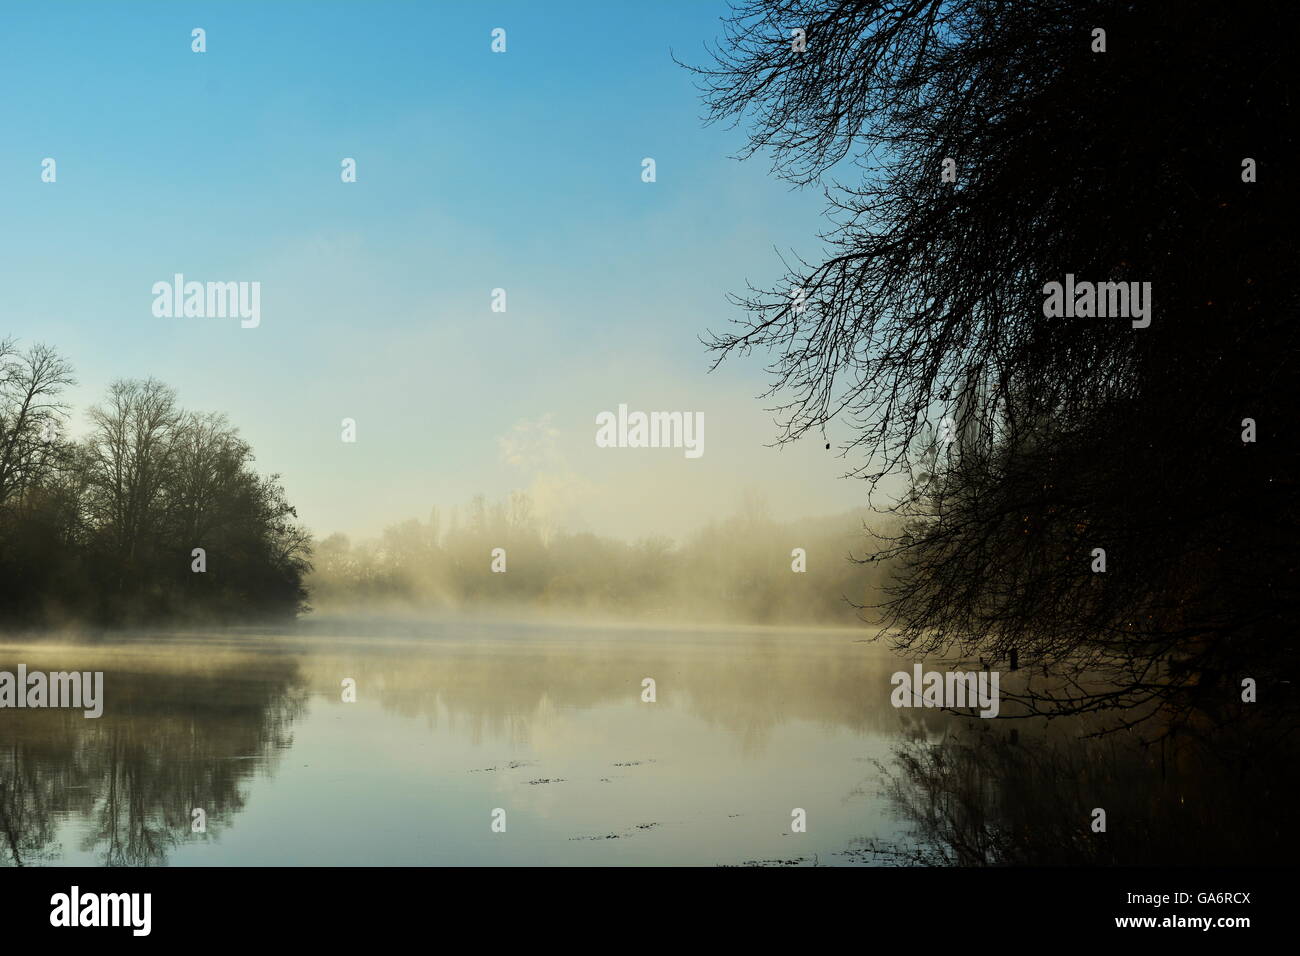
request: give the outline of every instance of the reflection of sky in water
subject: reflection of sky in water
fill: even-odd
[[[96,723],[46,711],[0,725],[3,744],[17,743],[25,775],[45,782],[10,798],[29,833],[38,828],[43,792],[52,840],[43,848],[49,862],[104,863],[109,846],[176,865],[275,864],[706,864],[795,859],[850,863],[841,853],[862,837],[895,837],[900,829],[887,812],[873,760],[886,760],[902,723],[887,701],[893,662],[876,647],[854,642],[861,632],[488,630],[478,626],[465,641],[449,630],[434,639],[325,637],[308,642],[270,636],[209,644],[129,645],[125,650],[6,648],[0,666],[104,669],[107,691],[106,716]],[[208,806],[208,837],[189,834],[188,807]],[[789,833],[794,807],[808,811],[808,833]],[[343,677],[357,679],[358,703],[339,701]],[[641,703],[641,678],[656,678],[658,702]],[[507,811],[507,833],[489,831],[494,807]]]

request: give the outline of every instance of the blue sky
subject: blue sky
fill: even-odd
[[[704,125],[692,79],[669,55],[701,63],[726,7],[721,1],[645,3],[134,3],[34,4],[7,8],[0,57],[5,99],[0,165],[0,272],[6,307],[1,333],[57,345],[77,366],[73,430],[113,378],[155,376],[175,386],[185,407],[225,412],[253,445],[260,469],[279,472],[303,519],[316,531],[360,534],[470,498],[531,490],[558,524],[622,535],[679,534],[757,494],[778,515],[824,514],[863,503],[865,488],[838,478],[846,464],[814,441],[780,453],[763,447],[777,432],[757,395],[766,383],[760,357],[730,362],[711,376],[699,335],[738,316],[725,294],[782,278],[777,249],[816,256],[824,223],[819,190],[794,191],[769,175],[767,160],[734,161],[742,132]],[[704,411],[706,455],[693,461],[670,449],[596,449],[594,416],[623,402],[635,409]],[[246,330],[234,319],[154,317],[150,287],[178,272],[197,281],[260,281],[262,324]],[[340,182],[342,158],[357,159],[357,183]],[[508,312],[490,311],[491,289],[507,289]],[[491,29],[507,30],[507,53],[491,53]],[[344,417],[358,421],[355,445],[339,441]],[[641,182],[641,158],[656,159],[657,182]],[[206,29],[207,53],[191,52],[193,27]],[[39,178],[45,156],[57,160],[57,183]]]

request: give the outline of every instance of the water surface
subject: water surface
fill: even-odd
[[[331,626],[128,638],[71,645],[48,642],[0,644],[0,669],[105,671],[105,714],[95,721],[65,710],[0,710],[0,859],[9,864],[333,865],[642,864],[849,864],[862,862],[862,840],[905,841],[907,828],[883,797],[880,767],[901,739],[941,728],[946,718],[930,712],[928,725],[889,705],[889,674],[905,666],[855,630],[595,628],[445,621],[395,626]],[[793,809],[807,812],[807,833],[792,833]],[[206,833],[191,832],[194,807],[206,813]],[[642,702],[642,681],[655,679],[657,701]],[[505,810],[506,832],[492,832],[493,811]],[[356,681],[356,703],[343,701],[344,679]]]

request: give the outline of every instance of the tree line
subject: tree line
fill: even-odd
[[[0,340],[0,626],[121,625],[158,621],[226,621],[292,616],[304,607],[303,577],[309,568],[310,540],[276,475],[262,476],[253,469],[253,451],[222,414],[190,412],[179,405],[174,389],[154,379],[116,381],[89,414],[90,432],[78,440],[67,436],[68,405],[62,395],[75,381],[72,365],[54,348],[39,343],[23,349],[13,339]]]
[[[776,521],[756,502],[745,503],[734,515],[711,522],[678,542],[659,535],[629,542],[586,532],[557,531],[546,526],[526,494],[518,493],[491,505],[482,495],[445,515],[435,507],[427,520],[412,519],[389,527],[375,540],[354,541],[339,533],[319,541],[309,581],[314,606],[322,610],[423,608],[578,611],[628,619],[853,625],[882,599],[883,565],[865,571],[849,559],[858,550],[870,550],[863,536],[864,512],[793,521]]]

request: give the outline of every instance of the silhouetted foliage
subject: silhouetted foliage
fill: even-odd
[[[783,285],[737,298],[748,313],[737,329],[710,339],[718,360],[756,348],[773,352],[771,394],[781,398],[782,441],[793,441],[840,416],[855,427],[844,453],[861,457],[853,473],[871,481],[902,475],[909,488],[890,507],[908,520],[904,534],[881,554],[902,567],[887,613],[894,643],[911,652],[1022,659],[1064,672],[1103,674],[1108,686],[1064,686],[1033,704],[1055,714],[1162,700],[1186,711],[1220,711],[1238,697],[1243,676],[1275,696],[1300,662],[1289,630],[1296,606],[1296,442],[1293,436],[1298,259],[1292,234],[1298,189],[1285,166],[1297,152],[1291,41],[1300,17],[1291,2],[1249,4],[936,0],[752,0],[736,5],[714,67],[697,70],[713,119],[751,120],[750,151],[770,150],[777,173],[799,183],[825,181],[834,226],[820,261],[795,263]],[[1151,326],[1135,329],[1128,318],[1046,318],[1045,284],[1076,280],[1152,283]],[[791,28],[806,30],[806,52],[792,51]],[[956,440],[943,443],[938,423],[951,417]],[[1242,442],[1245,418],[1257,422],[1257,442]],[[1258,162],[1258,183],[1242,178],[1247,157]],[[1106,572],[1091,570],[1095,547],[1106,551]],[[1096,28],[1106,30],[1106,52],[1093,52]],[[955,162],[956,181],[944,181],[945,159]]]
[[[154,380],[114,382],[104,402],[90,410],[91,433],[72,441],[62,432],[67,406],[58,399],[63,388],[73,383],[71,367],[53,350],[40,344],[22,352],[10,341],[0,342],[0,621],[5,627],[80,622],[110,624],[184,620],[233,620],[294,615],[302,606],[310,543],[276,478],[256,475],[251,450],[222,416],[188,413],[177,405],[174,390]],[[196,572],[192,566],[196,547],[206,551],[206,571]]]

